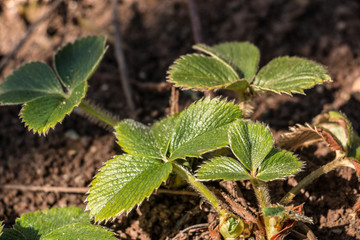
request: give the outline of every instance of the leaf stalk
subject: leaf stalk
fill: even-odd
[[[190,173],[180,165],[176,162],[172,162],[173,168],[176,174],[177,174],[189,183],[196,191],[200,193],[202,197],[206,199],[215,209],[220,215],[226,215],[224,214],[233,215],[223,208],[221,201],[203,184]]]
[[[308,175],[303,179],[294,187],[281,199],[279,203],[282,205],[286,205],[290,203],[295,196],[300,192],[300,190],[304,188],[310,184],[315,180],[324,174],[325,174],[341,166],[353,167],[353,166],[350,161],[346,158],[344,158],[344,154],[340,151],[336,151],[336,158],[332,161],[325,165],[319,168]]]
[[[255,179],[251,179],[253,180],[250,180],[255,193],[257,199],[259,203],[260,209],[262,209],[266,207],[271,207],[271,202],[269,196],[269,190],[265,182]],[[272,217],[268,217],[264,215],[263,216],[264,222],[267,239],[269,239],[273,236],[279,231],[276,226],[277,225],[277,221],[276,219]]]
[[[95,107],[85,101],[82,101],[79,105],[80,108],[85,112],[91,116],[99,120],[112,128],[113,128],[117,125],[118,121],[113,117],[109,116],[109,114],[107,114],[101,111]]]

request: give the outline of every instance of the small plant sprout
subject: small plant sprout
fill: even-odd
[[[321,114],[314,118],[312,124],[300,125],[290,128],[291,132],[282,135],[278,145],[284,148],[293,150],[311,145],[320,142],[326,143],[330,149],[336,152],[336,156],[334,160],[321,167],[310,174],[295,186],[281,201],[281,203],[286,204],[292,201],[293,198],[301,189],[310,184],[319,177],[339,167],[343,166],[353,168],[355,169],[358,177],[360,178],[360,137],[353,129],[351,123],[345,115],[336,111],[331,111]],[[355,212],[360,212],[360,206],[357,202],[354,207]]]
[[[35,240],[66,239],[68,240],[73,239],[82,239],[97,240],[101,239],[108,240],[115,240],[114,234],[106,228],[96,225],[91,224],[89,214],[81,210],[83,209],[76,207],[66,207],[62,208],[53,208],[49,210],[39,211],[32,213],[26,213],[16,220],[16,222],[12,229],[4,229],[2,234],[0,237],[1,240],[26,240],[30,239]]]
[[[29,129],[44,135],[77,106],[90,115],[114,129],[117,142],[124,152],[107,161],[93,180],[87,198],[87,214],[75,207],[47,210],[22,215],[16,222],[13,229],[5,229],[0,239],[114,239],[113,234],[100,226],[90,224],[89,216],[96,222],[109,221],[139,205],[166,181],[173,172],[185,181],[207,202],[212,205],[218,214],[217,226],[214,231],[218,239],[235,240],[251,238],[271,240],[283,239],[296,222],[312,223],[311,219],[303,214],[302,205],[288,206],[293,198],[304,187],[323,174],[339,166],[352,166],[360,174],[360,139],[345,116],[334,111],[323,114],[315,119],[313,125],[296,126],[276,144],[268,126],[243,119],[244,114],[239,105],[219,97],[200,99],[181,112],[164,118],[150,126],[128,119],[118,121],[102,111],[84,102],[90,76],[96,69],[106,50],[104,36],[91,36],[68,44],[56,53],[54,59],[54,71],[46,64],[39,62],[31,62],[20,67],[0,85],[0,103],[5,105],[14,104],[24,104],[19,115]],[[300,93],[317,84],[330,81],[330,77],[324,67],[312,61],[297,57],[282,57],[272,60],[258,71],[260,52],[255,46],[247,42],[232,42],[211,46],[199,44],[193,47],[206,54],[189,54],[181,57],[170,67],[168,80],[183,88],[203,91],[207,90],[228,89],[233,90],[238,94],[240,102],[248,100],[258,92],[270,92],[291,94]],[[277,203],[272,201],[267,182],[286,178],[299,172],[304,166],[291,151],[324,140],[337,154],[336,159],[307,176]],[[202,182],[211,180],[250,181],[259,207],[257,212],[248,219],[229,207]],[[201,166],[192,166],[190,159],[198,158]],[[359,201],[354,209],[359,212]]]
[[[193,46],[193,48],[209,55],[197,54],[189,54],[181,57],[170,67],[168,80],[177,86],[186,89],[198,90],[203,91],[208,90],[227,89],[235,91],[238,94],[240,101],[248,100],[253,94],[265,91],[290,94],[295,93],[303,93],[304,90],[312,87],[317,84],[330,81],[331,79],[324,67],[312,61],[297,57],[283,57],[275,58],[258,71],[258,67],[260,58],[260,53],[257,47],[248,42],[229,42],[219,44],[211,47],[204,44],[198,44]]]

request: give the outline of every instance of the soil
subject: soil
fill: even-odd
[[[249,41],[258,46],[261,52],[261,67],[273,58],[282,55],[296,55],[314,60],[328,67],[334,82],[305,91],[307,96],[299,95],[291,96],[267,94],[256,98],[253,103],[255,109],[253,119],[268,123],[276,138],[293,124],[310,122],[312,118],[323,111],[331,109],[341,110],[350,118],[356,131],[360,132],[360,14],[360,2],[356,0],[337,1],[333,0],[251,0],[207,0],[197,2],[204,42],[209,45],[227,41]],[[17,117],[21,106],[2,106],[0,112],[0,184],[19,184],[31,186],[52,186],[87,187],[98,170],[111,156],[121,153],[112,133],[74,113],[45,136],[39,136],[28,131]],[[144,87],[148,83],[160,83],[165,81],[167,68],[178,56],[194,51],[190,48],[194,44],[187,0],[164,1],[160,0],[123,0],[118,7],[125,53],[137,111],[137,120],[147,124],[153,122],[169,113],[169,90],[156,90]],[[2,72],[0,82],[17,67],[26,62],[36,60],[44,61],[51,64],[53,52],[67,42],[89,34],[107,34],[110,48],[95,75],[91,78],[87,99],[118,115],[121,119],[130,117],[122,90],[113,47],[111,9],[111,1],[78,0],[66,0],[34,32]],[[109,224],[121,239],[185,239],[210,239],[206,223],[212,223],[216,217],[213,210],[199,198],[194,196],[166,194],[154,194],[139,207]],[[322,177],[295,198],[295,202],[304,204],[305,215],[313,217],[315,223],[309,226],[319,239],[360,239],[360,221],[351,210],[360,192],[360,186],[354,170],[341,168]],[[24,213],[48,208],[74,205],[85,208],[85,194],[0,190],[0,220],[4,221],[6,227],[10,227],[18,216]],[[49,9],[51,0],[2,0],[0,4],[0,60],[9,52],[35,20]],[[316,146],[297,153],[306,164],[306,168],[294,178],[273,182],[269,185],[275,202],[287,191],[310,171],[324,164],[335,156],[323,146]],[[256,205],[248,183],[238,183],[246,199],[252,206]],[[185,107],[194,95],[180,92],[180,106]],[[290,235],[287,239],[296,239]]]

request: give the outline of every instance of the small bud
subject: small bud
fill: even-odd
[[[227,240],[235,240],[243,233],[244,229],[244,223],[242,220],[238,218],[225,216],[221,216],[220,219],[220,232],[224,239]]]

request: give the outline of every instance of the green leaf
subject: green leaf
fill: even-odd
[[[0,238],[2,240],[37,240],[76,239],[116,239],[111,232],[104,228],[103,227],[90,224],[90,218],[88,213],[84,212],[79,207],[68,207],[59,209],[53,208],[39,212],[23,214],[20,218],[17,219],[13,229],[5,229],[3,234]]]
[[[118,140],[118,144],[122,147],[124,151],[135,156],[149,157],[154,158],[162,158],[159,148],[158,148],[156,140],[150,128],[138,122],[128,119],[120,122],[115,128],[116,132],[116,136]]]
[[[351,123],[345,115],[339,112],[335,111],[330,111],[327,113],[322,114],[320,118],[322,118],[318,124],[323,127],[327,129],[335,137],[342,149],[348,152],[349,148],[352,144],[352,138],[354,134],[354,132]],[[315,118],[314,120],[315,122],[319,119]]]
[[[270,152],[261,164],[256,177],[260,180],[265,181],[269,181],[286,177],[296,173],[302,168],[302,162],[298,161],[298,160],[294,155],[287,151],[274,148]]]
[[[63,98],[65,94],[62,89],[62,86],[49,66],[44,63],[40,62],[31,62],[20,67],[20,68],[13,72],[13,74],[7,77],[6,81],[0,85],[0,103],[5,105],[12,104],[20,104],[39,98],[46,96],[60,97]]]
[[[87,208],[96,221],[101,221],[110,219],[115,217],[126,211],[130,211],[135,205],[139,204],[147,197],[167,179],[172,170],[172,166],[170,162],[164,163],[151,158],[139,157],[128,155],[119,155],[114,157],[114,159],[108,161],[98,174],[91,184],[92,186],[89,191],[89,195],[87,198]]]
[[[6,81],[0,85],[0,104],[24,104],[21,112],[21,116],[26,125],[35,132],[45,133],[59,122],[61,122],[67,114],[71,113],[74,107],[79,105],[86,93],[87,89],[87,80],[94,71],[102,58],[105,51],[105,38],[101,36],[95,36],[81,39],[67,45],[58,52],[55,56],[55,66],[58,77],[46,64],[39,62],[33,62],[24,65],[7,77]],[[64,91],[63,86],[66,88]]]
[[[281,57],[274,59],[261,69],[257,75],[253,83],[253,87],[262,90],[272,91],[278,93],[285,93],[289,94],[294,93],[303,93],[304,89],[310,88],[317,84],[322,84],[320,83],[331,81],[331,79],[324,67],[312,61],[304,59],[297,57],[289,57]]]
[[[217,157],[206,163],[201,166],[197,173],[197,178],[204,180],[215,180],[219,179],[228,180],[244,180],[253,179],[250,175],[240,162],[232,158],[228,157]]]
[[[352,158],[358,162],[360,162],[360,138],[354,131],[352,139],[352,144],[349,150],[348,157]]]
[[[82,223],[78,223],[76,224],[68,225],[49,234],[45,237],[41,239],[46,240],[56,240],[60,239],[73,240],[77,240],[81,239],[88,240],[110,239],[114,240],[116,239],[111,232],[107,230],[104,227],[87,224]]]
[[[169,160],[174,160],[178,158],[184,158],[188,156],[197,157],[201,156],[203,153],[223,147],[224,147],[228,144],[227,131],[228,125],[241,117],[241,111],[238,106],[216,98],[212,99],[206,98],[191,105],[180,114],[173,135],[171,139],[169,148],[170,156]]]
[[[77,86],[68,98],[50,95],[35,99],[35,100],[25,103],[20,112],[20,116],[27,126],[28,126],[29,130],[33,130],[34,132],[45,133],[51,128],[55,126],[58,122],[63,120],[66,114],[70,114],[75,106],[79,104],[85,95],[87,88],[87,82],[84,82]]]
[[[242,120],[236,122],[230,127],[229,134],[229,138],[230,146],[234,154],[246,168],[250,171],[252,176],[255,176],[257,168],[259,167],[261,163],[272,148],[273,144],[273,138],[269,129],[269,128],[263,125]]]
[[[223,88],[239,80],[239,77],[235,71],[225,63],[214,58],[197,54],[191,54],[183,56],[174,63],[170,68],[168,77],[168,81],[176,84],[176,86],[186,88],[190,88],[194,90],[209,90],[214,89]]]
[[[277,206],[275,207],[266,207],[262,208],[262,211],[266,217],[279,216],[282,218],[283,218],[286,212],[286,209],[282,206]]]
[[[245,78],[249,84],[253,79],[257,71],[260,57],[260,53],[257,47],[252,44],[248,42],[227,42],[210,47],[204,44],[198,44],[193,47],[196,49],[205,52],[213,57],[218,59],[226,64],[230,65],[236,72],[240,78]]]
[[[76,41],[73,43],[69,43],[57,52],[54,59],[55,67],[57,73],[65,87],[70,91],[81,83],[88,80],[95,70],[99,64],[106,50],[105,46],[106,38],[103,36],[89,36]]]
[[[1,220],[0,225],[0,236],[1,238],[3,228],[4,226],[3,227],[3,222]]]
[[[155,122],[151,128],[151,130],[156,140],[160,153],[163,157],[163,158],[167,158],[168,156],[168,150],[170,142],[170,140],[174,131],[174,126],[176,126],[179,114],[174,114],[176,115],[169,116],[161,120],[162,121]]]

